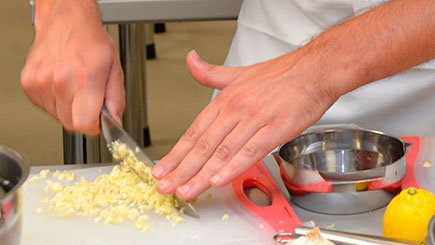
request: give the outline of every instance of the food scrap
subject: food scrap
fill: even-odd
[[[334,245],[334,243],[328,240],[321,237],[320,233],[320,229],[319,227],[315,227],[306,234],[308,235],[299,237],[296,239],[289,240],[286,245]]]
[[[229,215],[226,214],[222,216],[222,221],[227,221],[229,219]]]
[[[336,224],[332,223],[333,224],[325,225],[324,228],[328,229],[332,229],[336,227]]]
[[[425,161],[423,165],[423,167],[427,168],[432,167],[432,163],[429,161]]]
[[[209,193],[207,193],[205,197],[205,199],[211,199],[212,197],[213,196]]]

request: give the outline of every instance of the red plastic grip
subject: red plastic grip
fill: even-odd
[[[285,198],[261,161],[253,167],[231,183],[237,197],[245,207],[249,209],[253,213],[268,223],[277,233],[282,232],[293,232],[295,228],[302,225],[301,222]],[[250,187],[258,188],[267,194],[271,200],[271,206],[262,207],[255,205],[245,194],[244,190]]]

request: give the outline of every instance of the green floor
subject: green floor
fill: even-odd
[[[212,90],[201,86],[190,77],[185,64],[185,56],[189,50],[196,49],[202,58],[212,63],[219,64],[223,63],[236,27],[236,21],[223,21],[221,22],[207,22],[173,23],[167,24],[167,33],[154,35],[154,39],[157,49],[157,59],[147,62],[147,82],[148,118],[152,140],[152,146],[147,148],[152,158],[159,159],[167,153],[200,111],[210,100]],[[63,163],[62,129],[60,124],[30,102],[21,89],[19,77],[21,69],[24,63],[27,51],[31,44],[33,36],[33,29],[30,23],[30,18],[28,1],[0,1],[0,63],[0,144],[9,146],[22,153],[28,158],[33,165],[50,165]]]

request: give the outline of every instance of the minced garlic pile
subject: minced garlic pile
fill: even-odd
[[[83,178],[77,183],[71,186],[63,186],[59,183],[47,181],[46,192],[50,190],[57,194],[50,200],[45,199],[41,202],[49,204],[51,209],[61,216],[67,218],[76,215],[88,217],[93,217],[95,222],[103,220],[105,224],[118,224],[127,219],[135,221],[135,227],[140,230],[146,231],[152,226],[146,222],[150,217],[144,213],[148,210],[153,210],[157,213],[166,217],[166,219],[172,221],[174,225],[183,221],[177,209],[177,202],[172,195],[162,195],[156,191],[155,186],[157,182],[151,174],[151,168],[138,161],[134,152],[125,145],[117,141],[112,144],[111,149],[114,159],[121,162],[122,168],[118,165],[113,168],[111,173],[98,176],[94,181],[90,182]],[[64,180],[68,180],[75,179],[75,175],[68,174],[67,172],[54,172],[53,177]]]

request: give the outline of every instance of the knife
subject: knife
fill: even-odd
[[[101,123],[102,133],[107,144],[110,145],[114,142],[118,140],[122,143],[126,144],[129,149],[132,149],[135,154],[137,159],[142,162],[147,166],[152,168],[156,164],[143,150],[128,134],[114,119],[110,114],[107,109],[105,105],[104,105],[101,112]],[[187,201],[180,199],[173,193],[174,198],[179,205],[180,210],[184,208],[183,212],[188,215],[195,218],[200,218],[199,214],[192,205],[192,204]]]

